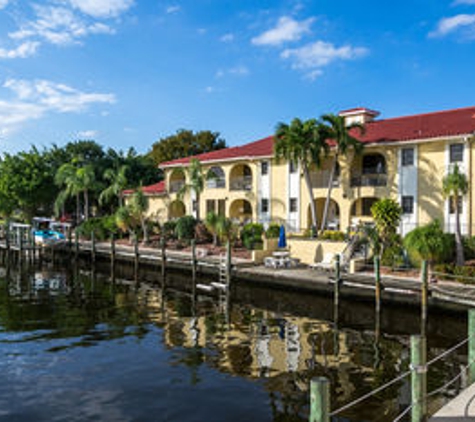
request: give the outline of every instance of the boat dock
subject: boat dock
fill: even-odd
[[[461,392],[457,397],[452,400],[430,418],[429,422],[475,422],[475,383],[474,383]]]

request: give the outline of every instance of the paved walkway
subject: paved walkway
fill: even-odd
[[[446,405],[429,419],[429,422],[475,422],[475,383],[466,389],[458,396]]]

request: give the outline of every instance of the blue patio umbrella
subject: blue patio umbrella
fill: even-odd
[[[278,247],[279,248],[286,248],[287,244],[286,243],[286,237],[284,225],[281,225],[279,234]]]

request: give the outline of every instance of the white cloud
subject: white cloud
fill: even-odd
[[[82,139],[92,139],[97,138],[98,134],[98,131],[96,130],[86,130],[82,131],[79,131],[77,134],[77,138]]]
[[[13,49],[9,50],[0,48],[0,59],[6,59],[25,58],[29,57],[35,54],[38,48],[40,43],[32,41],[28,41],[21,44],[17,47]]]
[[[72,7],[78,9],[83,13],[91,16],[95,18],[107,18],[116,17],[125,12],[133,6],[134,2],[133,0],[66,0]]]
[[[173,5],[166,8],[166,12],[167,14],[171,14],[179,12],[181,9],[182,8],[178,5]]]
[[[0,10],[4,8],[8,5],[9,1],[10,0],[0,0]]]
[[[453,4],[454,5],[475,5],[475,0],[455,0]]]
[[[369,51],[365,48],[359,47],[354,47],[349,45],[337,47],[333,44],[322,41],[317,41],[299,48],[291,49],[286,49],[281,52],[281,58],[292,61],[292,68],[306,71],[307,77],[314,79],[322,74],[322,68],[337,60],[352,60],[367,55]]]
[[[220,42],[221,41],[226,43],[233,42],[235,38],[234,34],[230,33],[228,33],[224,35],[220,38]]]
[[[428,35],[431,37],[441,37],[462,29],[475,30],[475,14],[460,14],[455,16],[441,19],[438,23],[437,28]]]
[[[249,70],[246,66],[240,65],[234,67],[226,69],[221,69],[216,72],[216,77],[218,78],[222,77],[226,75],[241,76],[246,76],[250,74]]]
[[[19,30],[9,34],[10,38],[20,40],[32,38],[37,39],[39,38],[53,44],[62,45],[78,42],[78,40],[90,34],[107,33],[114,33],[113,29],[101,22],[96,22],[88,23],[81,19],[70,9],[63,7],[33,5],[36,16],[36,20],[30,21],[21,26]]]
[[[44,80],[38,80],[32,81],[16,79],[7,79],[2,87],[10,90],[13,94],[13,99],[9,100],[0,99],[0,130],[3,133],[9,133],[18,128],[20,124],[24,123],[31,120],[39,119],[51,113],[79,113],[85,111],[89,106],[100,103],[105,104],[110,104],[116,101],[114,94],[86,93],[66,85]]]
[[[297,21],[290,17],[284,16],[278,20],[277,26],[263,33],[256,37],[252,38],[251,42],[255,45],[266,45],[277,46],[290,41],[297,41],[301,39],[303,35],[311,32],[310,27],[315,19],[311,18],[301,21]]]

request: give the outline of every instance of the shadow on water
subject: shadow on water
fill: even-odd
[[[331,382],[332,408],[337,408],[394,378],[409,367],[409,336],[421,332],[419,313],[413,308],[383,306],[382,314],[376,316],[372,304],[342,300],[336,310],[332,298],[258,287],[241,283],[234,285],[229,306],[215,298],[190,296],[190,275],[181,273],[168,273],[163,290],[159,270],[141,271],[136,281],[133,266],[116,267],[115,282],[110,281],[110,266],[98,264],[96,268],[71,266],[65,269],[24,265],[0,269],[0,351],[3,360],[0,369],[6,369],[7,365],[24,365],[23,371],[34,368],[31,378],[45,361],[61,380],[63,390],[100,389],[97,384],[124,390],[120,397],[109,401],[128,416],[118,420],[158,420],[146,412],[167,411],[165,420],[283,421],[287,422],[308,420],[308,385],[314,376],[327,376]],[[340,421],[391,421],[410,403],[409,380],[405,379],[341,415]],[[427,333],[430,359],[467,336],[465,316],[439,313],[429,315]],[[30,374],[22,378],[9,366],[6,377],[11,389],[0,388],[1,415],[27,421],[18,391],[27,391]],[[466,362],[465,350],[442,361],[431,370],[428,383],[430,391],[453,377]],[[29,403],[33,409],[41,409],[45,416],[34,420],[45,420],[60,407],[67,416],[66,402],[55,403],[41,396]],[[445,396],[454,396],[460,384],[431,401],[431,406],[439,406]],[[75,409],[79,416],[74,420],[94,420],[79,404]],[[84,387],[74,379],[84,380],[84,372],[92,377]],[[100,366],[103,372],[91,374],[88,365]],[[51,364],[55,359],[63,361],[61,369]],[[74,356],[75,363],[66,363],[70,356]],[[72,377],[62,376],[65,369]]]

